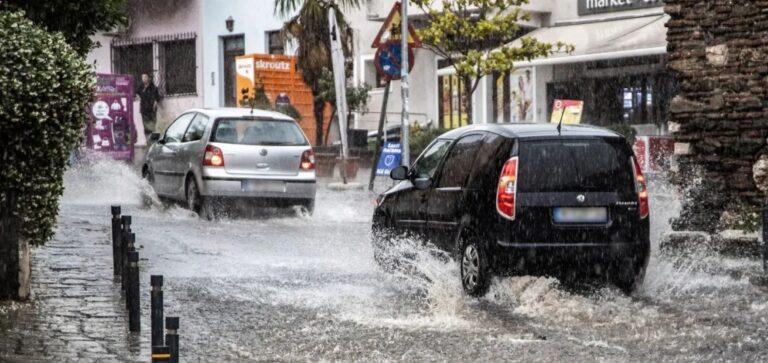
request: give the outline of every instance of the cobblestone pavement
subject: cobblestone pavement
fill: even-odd
[[[59,224],[55,238],[44,247],[33,249],[32,264],[32,298],[30,303],[1,303],[0,308],[0,361],[75,360],[126,360],[147,361],[148,353],[141,348],[147,345],[146,328],[141,336],[129,332],[119,282],[113,282],[110,233],[107,222],[95,224],[90,221],[64,218]]]

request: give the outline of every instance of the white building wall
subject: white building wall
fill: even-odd
[[[202,33],[201,41],[203,45],[203,103],[205,107],[224,107],[223,74],[223,38],[228,36],[243,35],[244,39],[245,54],[258,53],[267,53],[267,31],[279,30],[283,24],[284,20],[274,13],[274,0],[203,0]],[[226,21],[230,16],[234,21],[234,26],[231,32],[226,29]]]

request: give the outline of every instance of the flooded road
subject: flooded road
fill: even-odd
[[[668,189],[651,185],[653,196],[651,208],[653,252],[644,286],[630,298],[607,286],[593,291],[573,291],[559,287],[557,280],[544,277],[509,277],[495,280],[486,298],[472,299],[462,294],[456,264],[433,257],[428,248],[414,247],[423,277],[395,276],[381,272],[373,261],[369,235],[373,195],[363,191],[337,193],[319,185],[316,213],[312,217],[289,213],[278,216],[204,221],[180,207],[143,209],[140,205],[143,183],[127,168],[108,163],[68,172],[65,196],[62,204],[57,238],[76,238],[80,226],[100,228],[108,224],[110,203],[122,203],[124,214],[131,214],[142,259],[142,277],[148,286],[149,274],[165,275],[166,315],[181,316],[181,355],[190,361],[231,360],[482,360],[569,361],[727,360],[750,361],[768,360],[768,293],[751,284],[745,276],[762,268],[757,261],[729,259],[713,256],[660,257],[658,253],[658,238],[668,228],[666,220],[675,215],[679,202]],[[116,190],[113,183],[128,186]]]

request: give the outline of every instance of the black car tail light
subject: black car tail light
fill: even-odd
[[[496,207],[499,214],[508,219],[514,220],[516,215],[516,199],[517,183],[518,157],[512,157],[503,166],[499,179],[496,196]]]

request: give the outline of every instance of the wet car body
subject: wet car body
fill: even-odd
[[[455,256],[464,269],[462,251],[469,244],[476,244],[475,257],[484,275],[477,289],[464,289],[472,295],[482,294],[491,275],[525,273],[564,276],[563,272],[596,273],[607,277],[626,292],[630,292],[642,282],[649,255],[649,216],[641,214],[636,172],[633,167],[634,156],[624,137],[604,129],[582,126],[564,126],[559,133],[554,125],[540,124],[470,126],[445,133],[428,146],[401,182],[381,196],[373,217],[374,251],[379,264],[392,265],[387,259],[388,240],[397,235],[410,235],[431,243]],[[513,215],[506,215],[499,210],[499,187],[504,168],[515,159]],[[422,162],[437,147],[446,148],[436,160],[433,175],[419,175]],[[582,221],[559,220],[564,212],[598,212],[600,219]],[[567,174],[580,169],[586,176],[578,184],[550,182],[577,177]]]
[[[197,109],[186,111],[170,124],[163,134],[154,136],[157,140],[148,150],[142,172],[160,197],[186,202],[189,208],[198,212],[212,213],[216,210],[231,206],[272,206],[283,207],[295,205],[303,206],[311,212],[314,207],[316,188],[313,151],[305,136],[294,120],[280,113],[242,108],[223,108],[219,109]],[[278,131],[291,142],[287,143],[271,142],[263,137],[267,129],[273,132]]]

